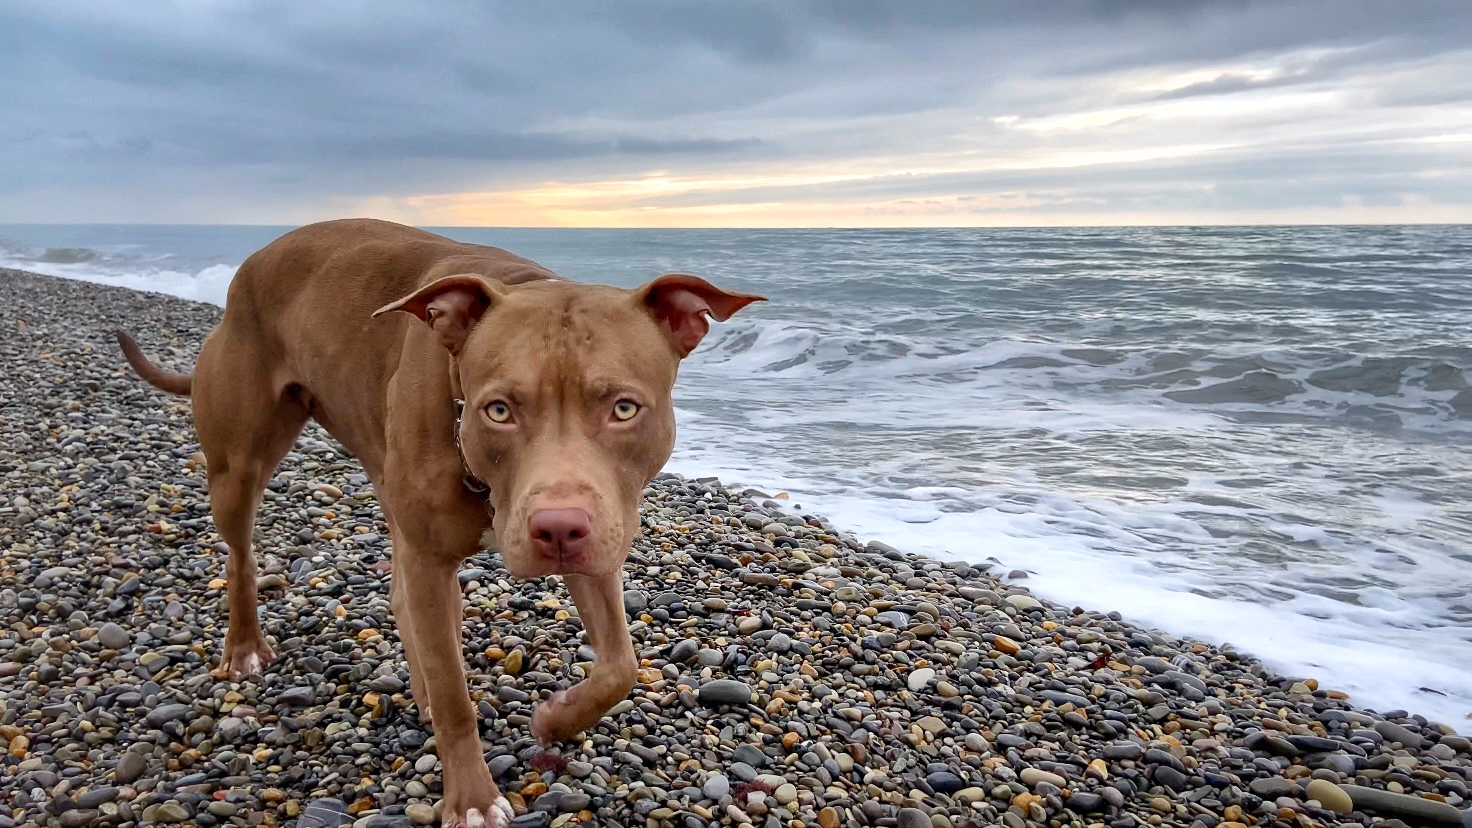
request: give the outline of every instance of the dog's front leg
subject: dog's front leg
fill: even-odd
[[[617,571],[609,575],[595,576],[569,574],[564,576],[596,656],[592,675],[570,689],[556,693],[534,711],[532,725],[533,734],[544,748],[554,742],[569,739],[598,722],[611,707],[627,697],[637,678],[637,662],[625,615],[622,572]]]
[[[420,672],[419,684],[426,689],[433,712],[437,751],[441,761],[444,791],[441,824],[447,828],[506,828],[515,814],[494,783],[482,751],[474,706],[468,694],[462,651],[463,600],[457,577],[458,559],[423,552],[411,544],[394,552],[402,565],[395,568],[393,579],[402,579],[403,605],[413,617],[407,624],[399,620],[400,630],[413,636],[415,657],[411,669]]]

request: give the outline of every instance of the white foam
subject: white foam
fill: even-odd
[[[944,560],[1001,561],[1005,571],[1019,569],[1033,574],[1025,583],[1039,595],[1064,604],[1099,610],[1119,609],[1131,621],[1219,645],[1228,644],[1257,657],[1283,675],[1318,678],[1321,686],[1348,692],[1356,704],[1381,710],[1407,709],[1464,731],[1472,705],[1472,641],[1433,623],[1434,609],[1386,589],[1362,589],[1359,607],[1285,586],[1292,599],[1253,601],[1199,594],[1201,563],[1159,554],[1161,540],[1201,544],[1213,542],[1210,531],[1177,513],[1183,504],[1165,504],[1159,508],[1132,508],[1105,501],[1087,501],[1035,489],[1026,493],[1039,499],[1033,509],[1020,509],[997,494],[950,486],[923,486],[898,497],[814,480],[778,462],[759,463],[749,451],[736,457],[713,444],[706,432],[682,440],[668,469],[690,476],[717,475],[727,484],[790,492],[795,508],[829,517],[839,528],[910,551]],[[1193,509],[1231,513],[1232,508],[1194,505]],[[1448,695],[1420,691],[1424,685]]]
[[[190,272],[150,266],[143,262],[109,263],[106,259],[75,263],[57,263],[12,255],[0,257],[0,265],[41,274],[174,296],[190,300],[208,303],[223,307],[228,287],[239,266],[219,264],[206,267],[196,272]]]
[[[1386,528],[1399,531],[1411,531],[1424,520],[1436,516],[1440,510],[1425,501],[1414,492],[1393,488],[1388,488],[1371,498],[1371,502],[1382,511],[1382,515],[1376,522]]]

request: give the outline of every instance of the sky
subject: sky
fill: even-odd
[[[1467,0],[1115,0],[1030,2],[839,0],[558,2],[153,0],[6,0],[0,17],[0,223],[298,223],[348,216],[371,216],[430,226],[1014,226],[1180,224],[1472,222],[1472,3]]]

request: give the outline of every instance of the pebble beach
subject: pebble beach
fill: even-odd
[[[642,668],[634,692],[581,740],[543,752],[530,736],[530,712],[541,698],[579,679],[591,658],[576,611],[557,577],[513,582],[490,551],[464,564],[465,655],[488,759],[522,826],[900,826],[1193,826],[1472,825],[1472,741],[1411,711],[1370,711],[1311,676],[1277,676],[1249,655],[1135,625],[1115,608],[1055,606],[986,564],[928,559],[854,536],[784,497],[729,481],[661,476],[645,492],[644,528],[627,560],[625,602]],[[278,655],[263,675],[235,683],[217,676],[225,619],[224,550],[209,518],[205,473],[184,399],[163,396],[130,373],[111,336],[124,326],[161,365],[186,371],[220,308],[163,296],[0,269],[0,792],[0,827],[178,825],[390,828],[436,824],[439,794],[434,735],[421,728],[388,604],[389,546],[371,488],[353,459],[312,425],[270,483],[257,524],[263,625]]]

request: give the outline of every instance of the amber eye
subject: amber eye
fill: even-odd
[[[497,400],[489,404],[484,408],[487,416],[493,423],[502,424],[510,422],[512,418],[511,410],[509,406],[505,401]]]
[[[639,411],[640,407],[636,402],[626,399],[618,401],[615,405],[613,410],[614,418],[620,421],[627,421],[632,419]]]

